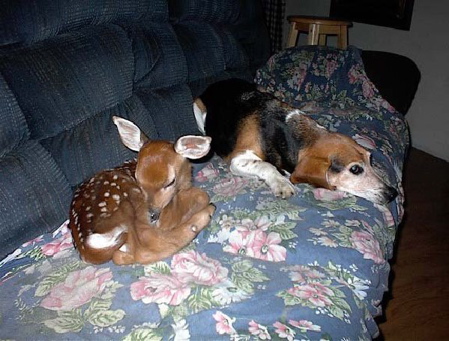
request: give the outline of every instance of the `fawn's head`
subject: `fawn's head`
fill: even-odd
[[[113,120],[118,129],[120,137],[124,145],[134,151],[139,152],[137,159],[137,166],[135,176],[138,183],[145,193],[147,202],[149,209],[150,221],[156,222],[162,209],[168,204],[179,190],[191,187],[191,166],[188,159],[198,159],[206,155],[210,149],[211,138],[206,136],[199,136],[189,135],[180,137],[175,143],[160,140],[154,141],[150,140],[134,123],[119,117],[114,116]]]

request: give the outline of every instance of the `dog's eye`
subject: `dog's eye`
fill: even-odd
[[[363,173],[364,170],[363,167],[362,167],[358,165],[354,165],[350,168],[350,172],[355,175],[359,175],[359,174]]]
[[[172,181],[165,186],[163,187],[166,189],[167,189],[175,184],[175,177]]]

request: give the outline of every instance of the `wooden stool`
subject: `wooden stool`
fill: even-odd
[[[341,49],[346,49],[348,42],[348,27],[352,26],[352,22],[340,20],[335,20],[328,18],[305,16],[290,16],[287,18],[290,23],[290,29],[288,38],[287,47],[292,47],[296,45],[296,43],[299,31],[304,32],[308,32],[308,45],[326,45],[326,35],[337,35],[337,47]]]

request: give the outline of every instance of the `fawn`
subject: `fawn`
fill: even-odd
[[[198,159],[206,155],[210,148],[211,137],[190,135],[181,137],[174,143],[158,140],[149,140],[135,124],[122,118],[113,116],[113,121],[117,127],[121,140],[125,146],[139,153],[136,160],[126,162],[122,165],[113,169],[100,172],[85,182],[75,191],[71,206],[69,226],[72,232],[75,246],[85,262],[100,264],[110,260],[119,265],[135,263],[147,264],[155,262],[172,255],[190,243],[202,229],[208,225],[216,207],[210,203],[209,196],[199,188],[192,187],[191,163],[187,159]]]

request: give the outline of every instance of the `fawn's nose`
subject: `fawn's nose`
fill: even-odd
[[[160,214],[160,210],[156,209],[150,209],[148,213],[148,216],[150,223],[155,223],[159,220]]]

